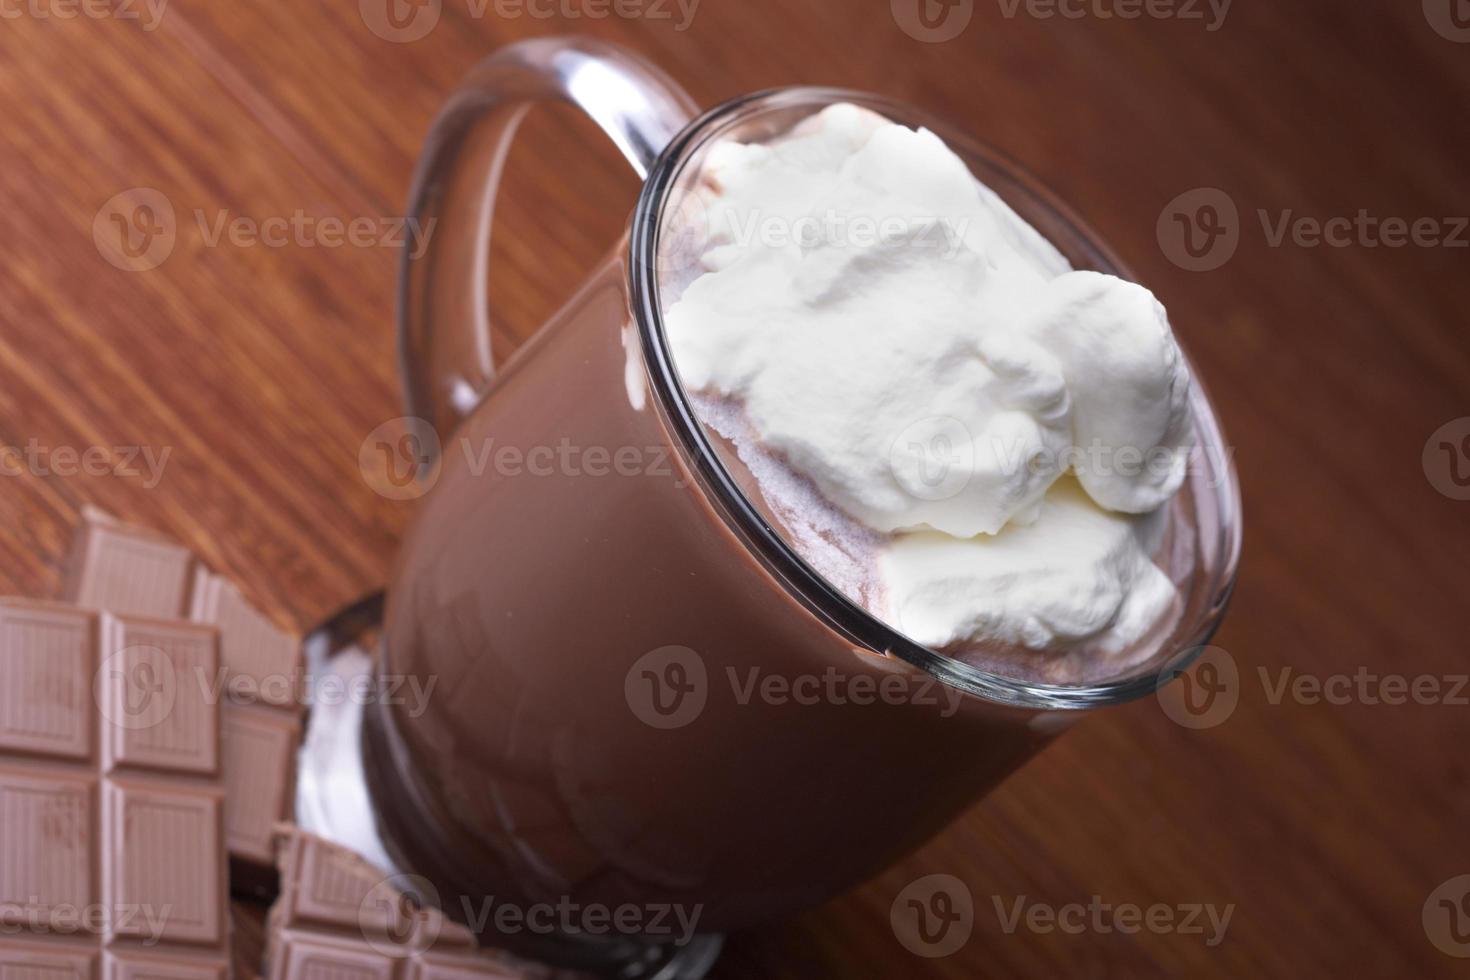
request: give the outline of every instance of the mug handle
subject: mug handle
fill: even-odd
[[[495,199],[506,155],[523,116],[538,101],[562,100],[580,108],[609,136],[641,179],[645,177],[660,152],[697,112],[694,102],[672,79],[645,59],[623,48],[589,38],[567,37],[524,40],[505,47],[477,64],[434,121],[413,178],[408,217],[427,232],[421,253],[406,247],[401,261],[397,315],[399,355],[408,413],[446,434],[479,403],[494,375],[488,278],[490,236]]]

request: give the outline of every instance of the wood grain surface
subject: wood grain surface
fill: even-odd
[[[382,582],[411,505],[378,497],[358,473],[357,450],[373,427],[400,413],[392,324],[396,249],[383,245],[274,244],[214,235],[222,219],[389,219],[401,213],[412,165],[432,114],[470,65],[498,45],[522,37],[578,30],[632,46],[665,67],[704,105],[768,86],[820,82],[881,91],[947,115],[1018,159],[1078,209],[1164,300],[1221,409],[1245,488],[1247,548],[1235,606],[1217,641],[1239,668],[1238,705],[1225,723],[1189,731],[1149,700],[1088,720],[926,848],[871,883],[804,916],[731,940],[717,976],[1464,976],[1451,925],[1470,930],[1450,879],[1470,872],[1470,709],[1454,680],[1465,672],[1470,511],[1430,436],[1470,411],[1470,279],[1462,217],[1470,213],[1470,48],[1457,28],[1465,3],[1236,0],[1221,23],[1206,4],[1151,5],[1140,19],[1102,16],[1140,7],[1121,0],[1063,3],[1082,17],[1043,16],[1054,4],[985,0],[930,5],[930,26],[970,21],[949,41],[923,40],[909,0],[713,0],[633,4],[644,16],[595,18],[599,0],[421,0],[435,27],[417,41],[387,40],[371,29],[382,3],[0,0],[0,230],[0,443],[10,447],[0,482],[0,590],[54,595],[67,540],[86,502],[172,533],[238,581],[258,604],[300,629]],[[497,287],[509,334],[521,338],[568,293],[624,226],[637,184],[586,126],[555,110],[534,118],[513,156],[496,249]],[[921,959],[896,940],[889,910],[909,882],[936,872],[958,877],[974,901],[974,935],[952,956]],[[1238,250],[1211,272],[1187,271],[1157,226],[1179,196],[1204,187],[1222,191],[1237,208]],[[1224,936],[1161,927],[1125,935],[1105,912],[1074,933],[1029,918],[1005,928],[1015,904],[1057,909],[1074,903],[1232,909]],[[1428,218],[1448,242],[1390,247],[1355,220]],[[134,231],[171,229],[172,252],[119,260],[117,215]],[[259,969],[261,908],[236,904],[241,977]],[[1336,245],[1275,231],[1282,219],[1355,219]],[[1385,704],[1387,675],[1438,680],[1439,695]],[[1278,690],[1281,679],[1305,675],[1346,697]]]

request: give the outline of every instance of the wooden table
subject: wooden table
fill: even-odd
[[[922,851],[853,893],[794,920],[732,938],[718,976],[1462,975],[1467,964],[1440,951],[1448,915],[1430,893],[1470,868],[1470,707],[1447,696],[1465,671],[1470,502],[1453,499],[1447,458],[1425,443],[1441,425],[1470,414],[1469,251],[1447,245],[1386,247],[1355,226],[1341,248],[1275,232],[1282,218],[1427,218],[1447,238],[1466,214],[1470,55],[1444,5],[1242,1],[1218,24],[1183,17],[1103,18],[1090,0],[1078,18],[1036,16],[1050,7],[999,0],[930,10],[970,21],[952,41],[931,40],[958,25],[878,0],[703,0],[690,23],[668,2],[635,19],[564,16],[607,9],[595,0],[490,4],[445,0],[437,26],[416,42],[384,40],[374,2],[284,3],[129,2],[120,16],[63,18],[71,0],[16,0],[0,5],[0,229],[0,442],[28,452],[0,484],[0,589],[51,595],[79,508],[89,502],[170,532],[239,580],[256,602],[303,628],[382,581],[411,506],[377,496],[358,475],[357,450],[370,429],[401,412],[393,349],[394,248],[261,243],[217,230],[234,217],[373,218],[401,214],[411,168],[432,113],[474,60],[513,38],[579,29],[647,52],[705,105],[765,86],[823,82],[884,91],[945,114],[1021,160],[1081,211],[1165,301],[1222,410],[1243,479],[1249,533],[1238,595],[1219,641],[1240,670],[1239,704],[1227,722],[1198,732],[1174,724],[1154,699],[1105,713],[1067,737]],[[553,111],[533,122],[513,157],[495,259],[508,327],[522,337],[564,296],[623,227],[636,185],[587,127]],[[908,882],[934,872],[957,876],[974,898],[975,932],[959,953],[918,959],[894,938],[889,909]],[[1164,928],[1128,935],[1088,923],[1080,934],[1001,924],[1022,897],[1027,905],[1234,906],[1224,939]],[[1212,271],[1194,273],[1155,226],[1181,193],[1219,189],[1238,207],[1239,250]],[[174,211],[172,254],[149,272],[118,269],[100,250],[120,213],[138,235],[159,225],[133,206],[161,196]],[[1439,704],[1378,704],[1385,674],[1440,679]],[[1285,671],[1318,680],[1347,675],[1343,705],[1276,690]],[[237,904],[242,977],[258,966],[260,908]],[[129,446],[168,455],[158,475]]]

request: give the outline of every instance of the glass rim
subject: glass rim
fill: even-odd
[[[1240,520],[1224,522],[1224,571],[1201,623],[1176,654],[1158,668],[1113,681],[1086,685],[1062,685],[1021,679],[969,664],[917,643],[836,588],[811,566],[765,518],[736,482],[713,445],[678,375],[665,333],[657,261],[665,206],[686,162],[717,127],[742,114],[764,109],[843,101],[871,107],[896,120],[920,120],[951,140],[952,128],[899,101],[865,92],[839,88],[803,86],[763,90],[726,101],[695,118],[666,146],[650,170],[632,215],[627,268],[630,302],[649,379],[664,414],[722,516],[788,592],[833,629],[877,653],[894,656],[949,685],[985,701],[1018,708],[1078,710],[1125,703],[1152,694],[1195,661],[1218,628],[1236,580],[1241,543]],[[1127,269],[1093,231],[1025,169],[991,147],[965,135],[962,148],[987,159],[1014,180],[1093,251],[1123,274]],[[1219,422],[1191,362],[1196,423],[1218,445],[1225,445]],[[1224,465],[1233,515],[1240,515],[1240,492],[1236,472],[1227,460]]]

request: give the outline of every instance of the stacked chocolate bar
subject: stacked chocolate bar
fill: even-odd
[[[273,862],[273,827],[291,816],[295,757],[302,733],[301,640],[282,630],[248,604],[232,582],[210,571],[190,551],[156,532],[122,523],[95,508],[85,508],[66,571],[63,599],[89,609],[211,625],[218,632],[219,668],[204,680],[209,698],[220,707],[222,749],[219,766],[225,790],[225,838],[231,860],[231,885],[238,891],[268,890]]]
[[[550,980],[555,974],[493,950],[478,948],[472,932],[447,917],[413,889],[427,884],[411,876],[388,876],[350,851],[295,828],[283,828],[279,856],[281,893],[270,914],[267,956],[269,980],[489,980],[500,977],[521,980]]]
[[[161,535],[88,508],[64,573],[63,602],[0,597],[0,980],[230,980],[230,889],[265,892],[280,868],[280,895],[270,915],[266,970],[271,980],[550,980],[552,973],[478,946],[474,935],[402,886],[415,880],[389,877],[351,852],[291,827],[295,758],[303,726],[301,643],[249,605],[231,582],[207,569],[189,550]]]
[[[228,889],[267,885],[274,861],[274,827],[292,810],[293,764],[301,729],[299,642],[248,605],[233,584],[209,571],[186,549],[164,537],[88,508],[67,565],[62,602],[0,598],[0,978],[38,980],[221,980],[230,974]]]

